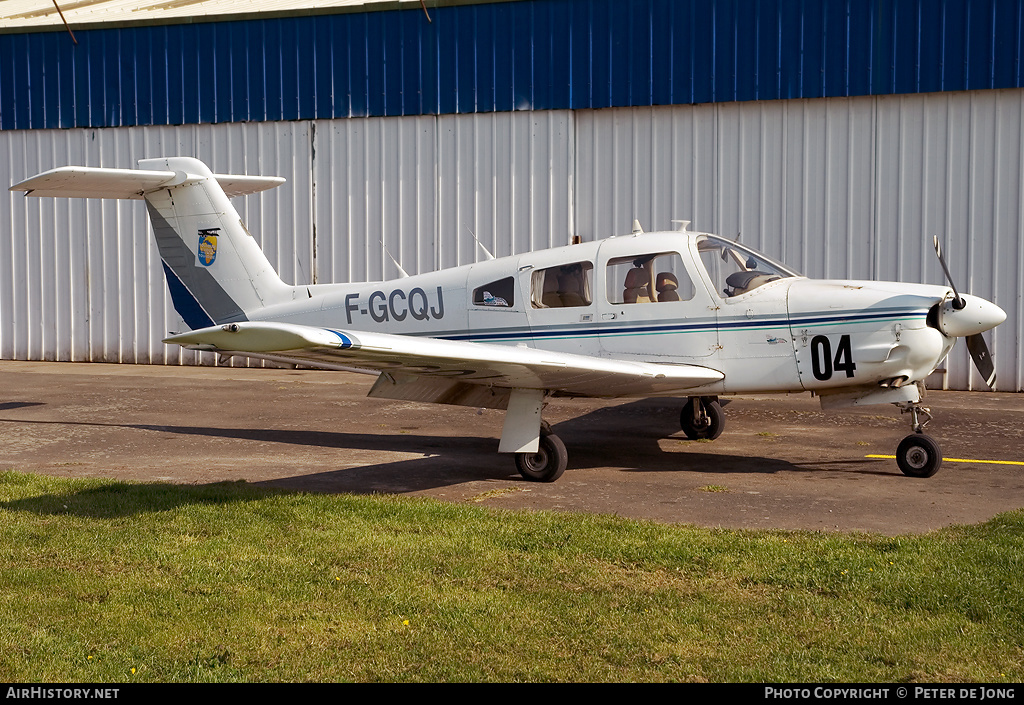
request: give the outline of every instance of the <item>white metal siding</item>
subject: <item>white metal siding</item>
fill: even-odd
[[[181,328],[170,302],[144,206],[133,201],[32,198],[9,192],[0,201],[0,358],[152,363],[195,362],[198,355],[161,344],[168,331]],[[199,156],[217,172],[281,174],[289,179],[289,193],[280,189],[235,201],[244,220],[257,226],[250,229],[286,280],[306,281],[312,266],[310,191],[312,182],[309,158],[308,122],[211,126],[149,127],[99,130],[0,131],[0,168],[8,185],[42,171],[67,164],[132,168],[144,157],[177,154]]]
[[[317,282],[375,280],[400,276],[390,256],[410,275],[482,260],[473,234],[496,256],[568,244],[572,226],[572,173],[571,112],[565,111],[395,118],[375,118],[315,121],[312,153],[315,188]]]
[[[575,111],[530,112],[135,128],[0,132],[0,177],[8,184],[62,164],[133,167],[140,158],[177,154],[198,156],[219,173],[276,174],[289,179],[282,188],[235,201],[245,221],[286,281],[296,283],[369,280],[399,276],[385,249],[411,274],[483,259],[469,231],[498,256],[628,232],[635,217],[647,230],[672,228],[672,219],[692,219],[695,228],[736,236],[814,277],[885,279],[939,283],[944,279],[929,244],[934,233],[942,238],[958,286],[999,303],[1010,317],[992,336],[1001,390],[1022,389],[1024,361],[1017,335],[1024,323],[1018,283],[1024,274],[1024,181],[1022,177],[1024,90],[1012,90]],[[0,201],[0,358],[189,363],[199,358],[158,342],[177,324],[142,205],[134,202],[28,199],[8,192]],[[948,363],[950,388],[982,387],[961,344]]]

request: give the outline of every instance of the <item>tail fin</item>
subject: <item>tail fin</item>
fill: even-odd
[[[243,224],[217,179],[203,163],[195,159],[175,157],[139,161],[142,169],[160,169],[187,175],[182,185],[160,188],[146,193],[145,197],[157,244],[168,275],[168,286],[174,294],[173,276],[211,320],[206,325],[248,320],[247,312],[291,299],[291,287],[283,283]],[[180,314],[192,328],[198,327],[179,309]],[[192,310],[189,315],[198,319],[198,311]]]
[[[285,180],[275,177],[259,177],[214,175],[203,162],[186,156],[140,160],[140,170],[67,167],[46,172],[11,187],[32,196],[80,197],[145,199],[174,307],[192,329],[245,320],[255,310],[291,299],[292,287],[283,283],[245,227],[228,196],[253,193],[280,185]]]

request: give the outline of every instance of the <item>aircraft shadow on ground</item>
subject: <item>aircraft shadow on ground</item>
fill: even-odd
[[[13,423],[37,423],[122,428],[208,438],[221,438],[322,448],[422,454],[418,457],[364,465],[356,465],[250,483],[254,485],[304,491],[366,493],[408,493],[452,486],[467,482],[498,479],[527,482],[518,475],[512,455],[497,454],[498,439],[475,436],[435,436],[404,433],[387,435],[314,430],[293,430],[71,421],[36,421],[1,419]],[[769,474],[786,471],[812,472],[826,469],[822,466],[864,464],[857,472],[876,474],[877,461],[859,460],[798,463],[751,454],[745,455],[702,451],[703,443],[687,441],[678,428],[678,400],[639,400],[603,408],[557,423],[554,427],[569,449],[569,468],[562,480],[571,479],[573,472],[597,468],[616,468],[623,472],[697,472],[715,474]],[[679,443],[679,450],[663,448],[663,444]],[[336,461],[324,459],[327,466]]]
[[[407,493],[446,487],[466,482],[499,479],[526,483],[517,473],[512,455],[497,454],[498,438],[426,436],[407,433],[387,435],[326,431],[227,429],[151,426],[152,430],[356,450],[423,453],[423,457],[348,467],[266,481],[257,484],[309,491],[367,493]],[[877,460],[850,460],[795,463],[754,453],[741,455],[725,452],[705,452],[714,445],[688,441],[677,426],[681,399],[645,399],[600,408],[555,424],[552,429],[563,439],[569,451],[569,467],[562,480],[571,480],[573,472],[599,468],[615,468],[622,472],[695,472],[715,474],[769,474],[786,471],[813,472],[831,466],[863,465],[855,473],[891,474],[878,468]]]
[[[112,480],[71,492],[49,493],[8,501],[0,501],[0,511],[29,512],[44,516],[66,515],[96,519],[111,519],[172,510],[180,507],[196,505],[224,505],[236,502],[248,502],[276,494],[291,494],[287,488],[260,487],[258,483],[248,483],[244,481],[226,481],[203,484],[174,484],[166,482],[128,482]]]
[[[231,438],[327,448],[425,454],[421,457],[330,470],[258,483],[273,486],[318,491],[373,492],[415,492],[477,480],[507,479],[524,482],[516,470],[513,456],[497,453],[498,438],[426,436],[408,433],[385,435],[327,431],[279,430],[135,425],[134,427],[173,433]],[[787,461],[759,456],[700,452],[702,444],[687,442],[670,416],[661,413],[646,400],[596,410],[556,424],[553,428],[563,439],[569,450],[568,478],[572,472],[597,468],[617,468],[624,472],[770,473],[805,470]],[[665,451],[660,443],[674,433],[684,445],[681,452]],[[619,437],[609,433],[609,427],[623,429]]]
[[[5,411],[44,405],[44,402],[26,402],[13,401],[9,402],[0,403],[0,411]]]
[[[864,465],[855,472],[875,474],[891,474],[883,471],[876,473],[867,469],[879,463],[870,459],[820,461],[797,463],[777,458],[763,457],[756,452],[737,454],[729,452],[710,452],[716,445],[716,441],[690,441],[681,431],[678,423],[682,400],[661,398],[641,400],[599,409],[557,424],[553,429],[564,437],[570,453],[569,468],[619,467],[624,472],[696,472],[720,474],[770,474],[782,471],[812,472],[834,466]],[[615,428],[628,443],[616,442]],[[727,421],[725,436],[730,433]]]

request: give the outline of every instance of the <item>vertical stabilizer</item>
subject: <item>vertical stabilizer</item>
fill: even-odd
[[[221,186],[205,164],[193,158],[171,157],[139,161],[142,170],[171,171],[184,176],[181,184],[146,192],[145,197],[156,240],[176,309],[190,327],[247,320],[248,314],[265,306],[291,299],[291,287],[283,283],[255,241],[248,232]]]

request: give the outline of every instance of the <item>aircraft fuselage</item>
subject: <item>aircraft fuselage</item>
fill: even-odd
[[[951,294],[949,287],[861,281],[810,280],[779,269],[748,290],[729,288],[723,269],[744,271],[747,264],[767,269],[765,262],[741,261],[749,255],[733,243],[686,231],[625,236],[480,262],[451,269],[380,282],[295,287],[295,300],[260,310],[252,319],[528,347],[595,356],[663,363],[704,365],[724,372],[725,379],[702,389],[702,393],[833,391],[839,388],[876,387],[882,382],[924,379],[956,342],[928,322],[929,310]],[[668,273],[678,280],[675,298],[657,291],[657,276]],[[634,300],[624,287],[632,269],[644,283]]]

